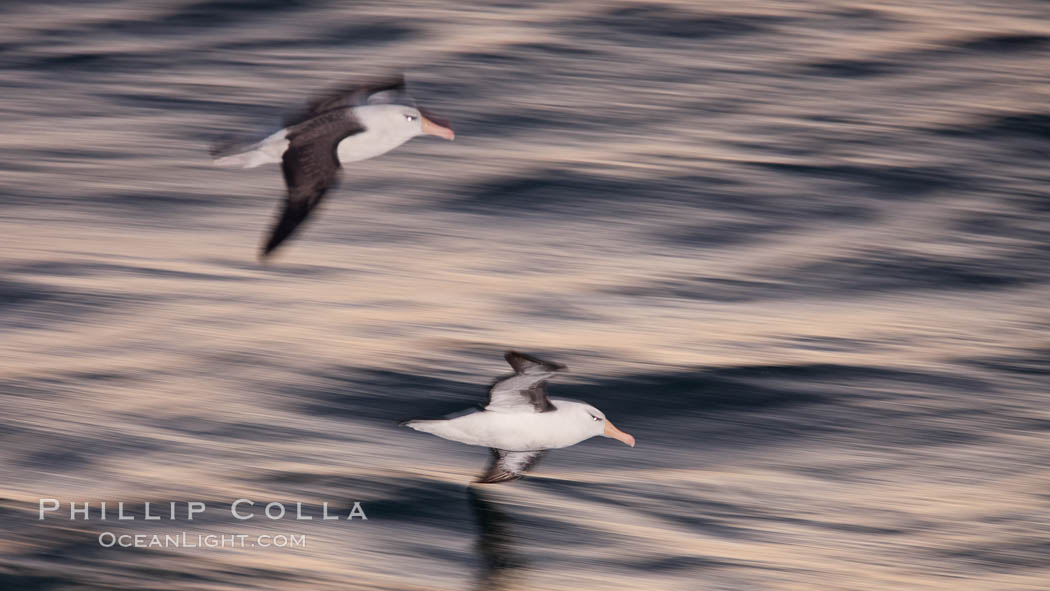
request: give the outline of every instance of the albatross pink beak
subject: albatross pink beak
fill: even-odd
[[[448,127],[436,123],[424,115],[422,116],[421,129],[424,134],[434,135],[450,141],[454,140],[455,134],[453,130]]]
[[[629,434],[625,433],[614,426],[610,421],[606,420],[605,423],[604,436],[614,438],[626,444],[631,447],[635,447],[635,438]]]

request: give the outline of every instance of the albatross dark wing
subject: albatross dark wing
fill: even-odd
[[[288,191],[280,216],[275,223],[261,254],[266,257],[294,232],[316,207],[330,188],[336,183],[340,166],[336,152],[339,142],[346,137],[365,130],[348,110],[328,112],[290,128],[287,137],[289,144],[283,156],[282,168]]]
[[[287,118],[285,122],[286,126],[299,124],[313,117],[332,111],[370,104],[401,104],[414,107],[414,102],[408,94],[403,74],[392,77],[345,85],[331,90],[325,94],[310,101],[306,108]]]
[[[489,448],[492,456],[485,473],[475,482],[480,483],[496,483],[519,479],[528,470],[534,467],[545,453],[545,450],[529,451],[512,451]]]
[[[484,410],[522,412],[547,412],[557,410],[547,396],[546,381],[557,372],[565,370],[567,366],[542,360],[514,351],[510,351],[505,354],[505,358],[515,371],[515,374],[498,380],[489,391],[490,400]]]
[[[529,373],[540,371],[548,372],[549,373],[567,369],[566,365],[546,361],[515,351],[507,351],[504,356],[509,365],[513,368],[516,374]]]

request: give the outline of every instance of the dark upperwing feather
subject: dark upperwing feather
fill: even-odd
[[[376,103],[414,105],[413,101],[407,93],[404,76],[399,75],[385,78],[345,85],[331,90],[309,102],[305,108],[293,114],[284,121],[286,126],[295,125],[321,114],[336,110]]]
[[[566,365],[546,361],[515,351],[509,351],[504,354],[505,359],[511,366],[517,374],[527,373],[533,370],[541,370],[547,372],[553,372],[567,369]]]
[[[546,381],[557,372],[565,370],[566,366],[546,361],[513,351],[505,353],[505,358],[515,370],[515,374],[500,379],[490,388],[488,405],[485,410],[547,412],[557,410],[550,401],[546,391]]]
[[[519,479],[525,472],[534,467],[546,452],[542,450],[530,451],[512,451],[490,448],[491,458],[485,473],[474,482],[481,483],[496,483]]]
[[[549,399],[546,389],[546,380],[533,384],[521,393],[525,397],[536,412],[551,412],[557,409]]]
[[[319,204],[328,190],[336,183],[340,166],[336,152],[339,141],[365,129],[348,110],[337,110],[324,113],[290,128],[287,137],[289,144],[282,158],[282,169],[288,190],[280,216],[274,224],[261,254],[264,258],[295,232],[300,225]]]

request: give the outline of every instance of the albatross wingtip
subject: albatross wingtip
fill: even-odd
[[[274,251],[276,250],[276,246],[273,247],[264,247],[259,250],[257,254],[257,258],[258,262],[262,265],[268,265],[274,262]]]
[[[564,371],[569,370],[567,366],[563,364],[547,361],[513,350],[509,350],[504,355],[505,360],[513,368],[516,373],[522,373],[533,367],[539,367],[546,371]]]
[[[495,484],[515,481],[521,479],[523,476],[509,473],[499,473],[501,474],[487,475],[482,475],[472,482],[472,484]]]

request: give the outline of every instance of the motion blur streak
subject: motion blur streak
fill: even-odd
[[[989,590],[1042,588],[1050,580],[1047,412],[1050,173],[1050,4],[1036,1],[911,3],[823,2],[376,2],[176,1],[5,2],[0,20],[0,237],[0,587],[7,589],[465,589],[832,589]],[[282,194],[279,169],[247,175],[210,167],[208,147],[225,133],[265,132],[319,88],[403,70],[416,97],[455,123],[457,142],[411,142],[398,151],[344,170],[345,180],[297,243],[270,266],[257,265],[254,252]],[[478,402],[508,347],[564,361],[574,370],[550,395],[591,401],[642,443],[634,451],[603,438],[552,455],[526,481],[466,494],[487,451],[409,436],[394,425],[412,413],[437,415]],[[40,497],[83,500],[362,502],[368,522],[230,520],[223,510],[191,523],[35,520]],[[309,548],[209,552],[104,549],[95,541],[99,533],[307,534]]]

